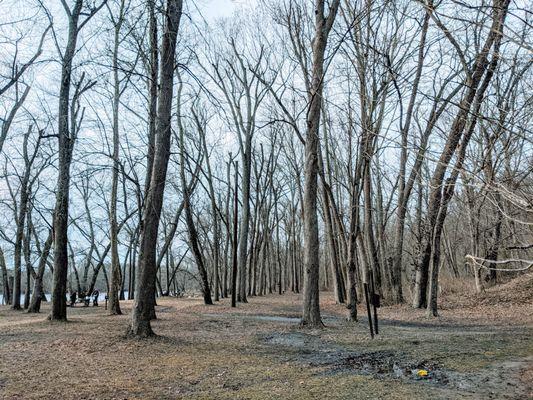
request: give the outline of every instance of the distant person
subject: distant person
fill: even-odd
[[[92,297],[93,295],[93,306],[98,307],[98,302],[99,292],[96,288],[93,292]]]
[[[84,298],[84,306],[87,307],[90,305],[90,297],[88,293]]]
[[[71,291],[70,296],[70,305],[71,307],[75,307],[76,299],[77,299],[77,295],[76,291]]]

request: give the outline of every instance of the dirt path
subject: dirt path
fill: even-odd
[[[0,309],[0,397],[7,399],[283,399],[456,399],[527,399],[532,397],[533,365],[533,324],[528,319],[488,320],[475,312],[467,317],[449,308],[439,320],[427,320],[423,315],[403,307],[383,308],[380,335],[371,341],[364,317],[356,324],[345,322],[343,308],[332,303],[328,293],[323,298],[325,328],[321,330],[301,330],[298,324],[301,298],[291,295],[250,298],[250,303],[231,310],[226,300],[214,306],[205,306],[197,299],[160,299],[154,329],[161,336],[153,340],[135,341],[123,337],[130,316],[107,317],[102,307],[69,309],[71,322],[64,324],[45,322],[46,310],[36,316]],[[416,372],[422,369],[428,370],[428,378],[420,378]],[[129,314],[130,302],[124,302],[123,309]]]

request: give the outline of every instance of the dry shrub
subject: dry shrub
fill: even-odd
[[[439,279],[439,294],[444,297],[451,296],[470,294],[475,293],[475,281],[473,277],[461,277],[457,278],[447,274],[443,274]]]

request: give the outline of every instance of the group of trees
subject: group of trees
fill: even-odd
[[[74,0],[25,2],[20,11],[15,0],[0,1],[9,11],[0,22],[3,51],[0,75],[2,118],[0,152],[2,170],[0,270],[4,302],[37,313],[46,292],[52,293],[51,320],[66,320],[66,288],[87,293],[105,283],[111,314],[121,314],[120,299],[134,299],[130,335],[152,336],[150,322],[155,316],[156,296],[181,291],[186,283],[202,293],[206,305],[231,296],[234,304],[266,293],[303,292],[302,325],[321,326],[319,291],[331,288],[337,302],[347,304],[347,318],[357,320],[357,300],[372,273],[377,290],[388,304],[408,302],[436,317],[440,278],[473,280],[477,292],[506,275],[531,268],[533,243],[532,24],[531,9],[511,0],[421,1],[260,0],[220,20],[198,2],[178,0]]]

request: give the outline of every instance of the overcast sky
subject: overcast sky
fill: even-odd
[[[202,0],[198,2],[198,5],[202,11],[207,20],[216,18],[229,16],[238,8],[252,1],[234,0]]]

